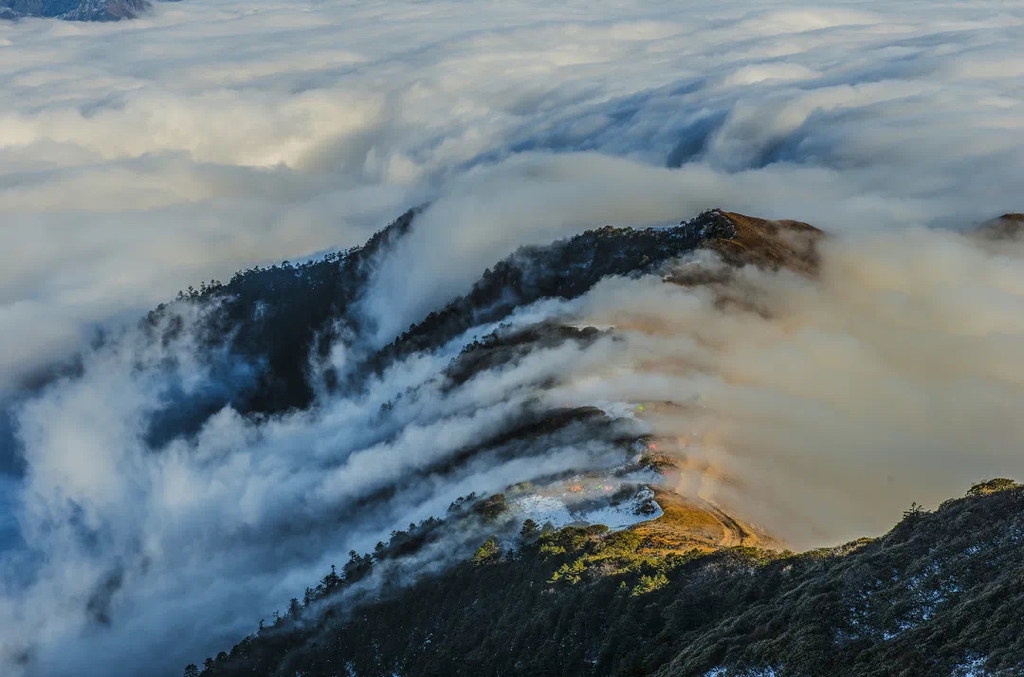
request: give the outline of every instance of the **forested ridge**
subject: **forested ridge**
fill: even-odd
[[[297,264],[289,262],[239,271],[226,283],[212,280],[179,292],[178,303],[163,304],[150,312],[141,327],[155,342],[172,343],[186,330],[187,322],[181,317],[182,301],[201,310],[197,326],[188,327],[199,339],[198,357],[210,366],[214,385],[202,393],[190,392],[187,397],[168,396],[166,410],[156,413],[148,438],[157,444],[175,435],[197,431],[210,415],[228,405],[243,415],[258,417],[305,409],[312,405],[319,391],[357,390],[366,380],[397,361],[418,352],[436,349],[464,330],[486,323],[500,322],[516,309],[545,298],[575,299],[607,276],[640,276],[677,257],[736,233],[732,222],[712,211],[677,226],[666,228],[603,227],[543,246],[523,247],[485,271],[469,292],[422,319],[381,349],[359,344],[350,347],[350,368],[343,374],[328,362],[330,347],[340,340],[359,336],[369,329],[359,307],[376,266],[413,227],[420,209],[411,209],[374,235],[363,245]],[[533,344],[560,342],[574,337],[553,325],[536,327],[528,337]]]
[[[1019,556],[1024,543],[1024,488],[1004,479],[976,485],[965,498],[946,501],[932,513],[912,505],[900,523],[882,537],[799,554],[744,547],[652,554],[636,531],[610,532],[602,526],[574,527],[538,534],[529,524],[513,547],[501,548],[496,541],[483,544],[476,557],[440,574],[427,576],[411,587],[382,592],[378,599],[311,618],[301,605],[213,660],[201,672],[208,677],[243,675],[582,675],[911,675],[1024,674],[1024,564]],[[321,584],[322,594],[373,567],[374,556],[354,556],[341,577],[331,572]]]
[[[882,537],[800,554],[780,550],[770,537],[714,507],[661,490],[658,519],[618,531],[596,523],[559,528],[522,519],[501,494],[460,498],[445,515],[398,530],[369,553],[354,552],[235,646],[185,670],[188,677],[248,675],[715,675],[1024,675],[1024,631],[1018,611],[1024,592],[1022,488],[1008,480],[992,480],[929,513],[913,503],[901,522]],[[498,322],[498,329],[466,344],[440,376],[448,388],[456,388],[478,374],[513,363],[535,350],[570,342],[585,346],[615,332],[543,322],[515,329],[500,323],[516,309],[544,298],[575,299],[606,277],[658,272],[660,264],[701,248],[713,251],[726,266],[665,270],[662,281],[683,286],[709,285],[721,304],[745,302],[729,296],[727,279],[745,265],[817,277],[821,231],[801,222],[774,222],[713,209],[678,227],[660,229],[602,228],[543,247],[525,247],[486,271],[470,291],[415,324],[385,347],[358,354],[360,368],[326,378],[326,389],[359,390],[361,380],[412,354],[434,350],[468,329]],[[366,331],[356,305],[379,257],[413,226],[415,210],[382,231],[365,246],[299,266],[285,265],[244,271],[224,285],[214,282],[183,294],[182,300],[213,309],[203,329],[212,355],[219,344],[246,358],[254,380],[234,394],[233,406],[245,415],[260,416],[311,406],[316,390],[306,367],[336,336]],[[622,488],[612,505],[644,490],[627,478],[636,471],[670,472],[674,460],[657,456],[644,438],[598,407],[555,409],[529,404],[506,426],[422,472],[446,474],[453,465],[481,458],[540,457],[559,440],[603,440],[630,456],[639,444],[646,454],[618,469]],[[166,307],[149,317],[153,331],[167,331]],[[462,553],[442,566],[423,551]],[[509,486],[509,500],[523,489]]]

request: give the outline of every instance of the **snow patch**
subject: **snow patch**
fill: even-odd
[[[571,525],[602,524],[613,530],[621,530],[640,523],[659,518],[663,513],[662,507],[654,500],[654,491],[645,485],[627,500],[612,503],[610,498],[608,503],[595,508],[585,493],[604,492],[612,493],[620,487],[607,482],[599,482],[585,488],[578,484],[569,484],[561,496],[533,494],[518,497],[509,502],[512,512],[533,520],[542,526],[549,524],[556,529]],[[586,502],[587,508],[575,508],[569,506]]]

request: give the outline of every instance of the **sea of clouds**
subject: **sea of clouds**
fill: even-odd
[[[885,528],[911,500],[936,501],[977,479],[1015,470],[1020,442],[1022,295],[1018,249],[993,253],[965,238],[922,228],[959,228],[1022,207],[1019,196],[1024,167],[1024,11],[1017,2],[802,3],[648,2],[260,2],[182,0],[130,22],[90,25],[37,19],[0,25],[0,594],[0,673],[19,675],[162,675],[225,647],[355,547],[365,549],[392,529],[441,511],[459,494],[497,489],[539,469],[510,463],[471,467],[435,486],[405,483],[384,515],[342,515],[330,529],[309,527],[367,493],[414,475],[426,442],[440,458],[492,429],[535,394],[533,384],[546,374],[580,374],[549,396],[581,404],[700,397],[699,407],[649,421],[659,433],[677,438],[697,469],[687,489],[743,508],[795,543],[818,543]],[[323,402],[317,412],[254,426],[227,410],[214,417],[196,441],[175,443],[154,456],[139,434],[162,394],[160,381],[132,366],[163,357],[130,333],[101,351],[86,349],[98,331],[113,332],[180,289],[251,266],[356,245],[409,206],[430,202],[410,236],[380,266],[361,305],[379,346],[470,285],[485,268],[516,248],[606,224],[667,224],[714,205],[767,217],[801,219],[842,235],[819,285],[772,275],[750,284],[769,290],[773,321],[721,312],[705,297],[666,290],[658,280],[610,281],[576,304],[534,312],[621,327],[627,341],[539,354],[509,373],[492,374],[442,398],[426,385],[454,353],[415,357],[358,398]],[[547,456],[545,471],[610,464],[606,449],[567,447]],[[58,363],[84,351],[78,376],[41,389]],[[414,385],[428,390],[381,422],[379,405]],[[202,369],[184,360],[180,381],[202,380]],[[681,339],[698,322],[707,336]],[[813,505],[819,520],[799,519]]]

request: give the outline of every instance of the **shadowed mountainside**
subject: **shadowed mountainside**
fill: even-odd
[[[802,271],[813,258],[813,238],[789,243],[794,226],[712,211],[674,227],[641,229],[604,227],[541,247],[524,247],[486,271],[469,292],[432,313],[379,351],[355,341],[350,347],[349,367],[344,373],[328,363],[331,346],[340,339],[364,335],[366,327],[358,308],[376,264],[414,226],[417,210],[411,210],[371,238],[365,245],[300,265],[284,264],[238,272],[227,284],[213,281],[182,293],[180,300],[207,308],[199,331],[206,359],[221,376],[222,387],[211,388],[203,397],[169,398],[165,413],[156,415],[149,439],[156,444],[180,432],[195,432],[208,417],[228,404],[244,415],[263,415],[308,408],[319,390],[351,390],[392,363],[417,352],[433,350],[470,328],[503,320],[517,308],[545,298],[571,299],[580,296],[608,276],[638,276],[658,270],[663,264],[701,247],[722,248],[728,242],[746,253],[743,263],[795,266]],[[174,318],[179,306],[166,303],[149,314],[145,328],[156,341],[170,342],[184,329],[185,321]],[[532,340],[554,341],[551,327],[540,327]],[[821,232],[801,224],[798,234]],[[230,354],[230,363],[217,361]]]

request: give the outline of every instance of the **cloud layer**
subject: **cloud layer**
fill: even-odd
[[[186,286],[257,262],[293,258],[322,248],[353,245],[410,204],[440,196],[438,237],[467,250],[475,242],[492,243],[474,267],[488,265],[494,249],[606,220],[677,220],[717,201],[769,215],[851,227],[954,222],[1009,210],[1022,167],[1019,78],[1024,60],[1015,36],[1024,18],[1016,2],[899,6],[831,3],[827,5],[696,3],[646,3],[643,13],[612,3],[488,2],[466,17],[464,4],[437,0],[368,7],[353,3],[243,3],[217,0],[160,5],[146,18],[107,26],[33,20],[0,26],[0,211],[2,372],[5,384],[74,346],[91,323],[147,307]],[[570,155],[583,150],[653,166],[688,165],[600,200],[634,168]],[[489,230],[484,226],[509,206],[500,196],[517,197],[516,223]],[[539,157],[504,168],[504,162],[525,151],[565,153],[568,160]],[[439,280],[445,294],[465,280]],[[527,181],[507,186],[510,173]]]
[[[608,448],[556,442],[542,459],[484,459],[438,479],[423,470],[519,415],[527,402],[597,404],[624,412],[636,401],[667,401],[643,422],[676,443],[689,462],[685,488],[740,508],[796,543],[819,542],[882,528],[911,501],[936,501],[985,476],[1016,471],[1021,398],[1020,255],[1013,247],[998,254],[925,226],[960,226],[1015,209],[1024,162],[1024,50],[1018,38],[1024,14],[1017,2],[849,3],[648,3],[504,1],[467,6],[458,1],[260,3],[184,0],[115,26],[36,21],[0,24],[0,401],[0,488],[0,617],[16,620],[0,634],[0,673],[19,675],[160,675],[227,645],[354,549],[367,549],[394,528],[439,513],[458,495],[496,490],[533,474],[612,464]],[[407,207],[430,201],[412,233],[378,268],[361,306],[378,346],[467,288],[485,268],[522,244],[541,243],[603,223],[665,224],[717,205],[770,217],[803,219],[842,234],[820,284],[751,272],[741,280],[772,317],[722,312],[705,296],[654,280],[610,281],[579,302],[534,307],[521,320],[555,316],[616,326],[624,340],[552,349],[443,394],[431,380],[462,345],[409,359],[357,396],[330,397],[313,410],[256,424],[227,409],[214,416],[196,439],[148,449],[143,431],[171,388],[201,388],[207,376],[187,343],[152,346],[129,328],[141,312],[187,286],[253,265],[356,244]],[[81,351],[81,373],[27,394],[23,388],[39,371]],[[352,507],[383,486],[395,493],[372,512]],[[100,327],[119,339],[96,351],[85,346]],[[381,407],[412,387],[416,393],[383,415]],[[554,375],[562,385],[545,393],[535,386]]]

